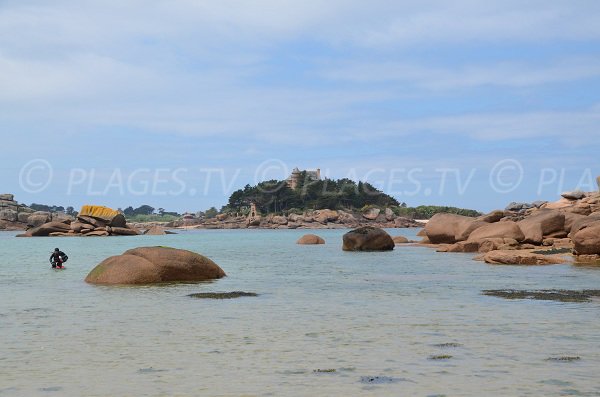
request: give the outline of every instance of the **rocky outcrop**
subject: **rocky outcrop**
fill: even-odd
[[[343,251],[382,251],[393,250],[395,243],[389,234],[382,229],[367,226],[355,229],[343,235]]]
[[[90,220],[91,219],[104,223],[104,225],[108,225],[116,227],[125,227],[126,223],[124,215],[118,211],[112,209],[104,206],[92,205],[83,205],[77,217]],[[97,227],[101,227],[99,224]]]
[[[36,228],[29,230],[27,233],[34,237],[44,236],[48,236],[52,233],[56,232],[67,233],[71,230],[70,225],[66,223],[56,222],[48,222]]]
[[[124,216],[116,211],[100,206],[83,206],[82,210],[75,220],[72,220],[68,217],[54,217],[55,221],[47,222],[47,217],[45,213],[34,213],[30,218],[36,223],[46,221],[38,226],[30,228],[23,234],[18,237],[36,237],[45,236],[54,237],[77,236],[85,236],[89,237],[96,236],[121,236],[138,235],[139,233],[136,229],[126,224]],[[61,219],[59,222],[55,219]]]
[[[369,220],[373,220],[377,219],[379,215],[381,210],[378,208],[371,208],[362,213],[362,217]]]
[[[27,221],[27,226],[31,228],[34,228],[40,226],[45,223],[49,222],[53,219],[52,218],[51,214],[48,212],[37,211],[28,216]]]
[[[518,222],[518,225],[524,236],[523,242],[537,245],[541,245],[545,236],[547,236],[559,231],[564,233],[565,225],[565,215],[557,211],[549,210],[543,210],[537,212],[530,216]]]
[[[574,234],[572,238],[574,245],[574,253],[577,255],[600,255],[600,219],[589,223]]]
[[[500,221],[505,216],[505,212],[501,210],[494,210],[494,211],[476,218],[477,220],[482,221],[488,223],[492,223]]]
[[[286,225],[288,224],[288,220],[286,217],[282,216],[273,216],[271,220],[272,223],[276,225]]]
[[[488,224],[487,222],[464,216],[444,213],[440,213],[434,215],[425,226],[425,232],[430,242],[434,244],[442,244],[440,243],[451,244],[459,241],[463,241],[468,239],[472,232],[483,226]]]
[[[362,212],[354,212],[339,210],[321,209],[323,210],[306,211],[301,214],[297,213],[292,213],[285,215],[279,215],[271,214],[249,218],[238,214],[220,214],[216,218],[202,220],[194,227],[200,229],[236,229],[251,228],[274,229],[321,229],[354,228],[362,226],[370,226],[384,228],[399,228],[418,227],[423,225],[412,219],[396,216],[389,208],[385,211],[371,211],[372,215],[377,212],[377,216],[371,220],[364,217]],[[167,224],[168,227],[175,227],[188,228],[181,219]]]
[[[565,258],[558,255],[548,255],[516,250],[511,250],[507,251],[503,250],[494,250],[485,254],[483,258],[486,263],[496,264],[519,265],[537,265],[558,264],[568,262]]]
[[[29,217],[35,211],[30,208],[17,202],[12,194],[0,194],[0,229],[15,230],[24,230],[27,226]]]
[[[321,210],[315,211],[314,216],[314,220],[324,225],[330,222],[334,222],[339,218],[339,214],[338,212],[334,210],[324,209],[325,210]]]
[[[211,260],[199,254],[185,250],[163,247],[142,247],[129,250],[120,255],[107,258],[94,268],[85,279],[86,282],[94,284],[124,285],[175,282],[194,282],[221,278],[226,276],[225,272]]]
[[[566,199],[571,200],[579,200],[585,197],[587,195],[583,192],[578,190],[577,191],[567,192],[562,193],[561,196]]]
[[[589,262],[600,263],[600,192],[582,192],[576,191],[563,194],[559,200],[554,202],[538,201],[531,203],[510,203],[504,211],[495,211],[471,220],[448,214],[439,214],[433,217],[425,227],[426,236],[420,244],[435,248],[440,252],[477,252],[486,254],[480,258],[492,263],[521,264],[536,264],[563,263],[569,260],[565,253],[575,254],[578,262]],[[469,239],[462,240],[467,234]]]
[[[321,244],[325,244],[325,240],[322,238],[316,235],[312,234],[305,234],[307,235],[303,235],[300,239],[298,239],[296,243],[302,245],[310,245]]]
[[[488,224],[476,229],[470,235],[468,239],[472,241],[483,240],[487,238],[510,238],[521,242],[526,238],[516,222],[510,221],[501,221],[496,223]]]

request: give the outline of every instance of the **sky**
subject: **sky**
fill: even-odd
[[[145,204],[171,211],[196,211],[224,205],[233,190],[268,179],[285,179],[293,167],[319,169],[324,176],[367,181],[408,205],[449,205],[488,211],[515,201],[556,200],[564,190],[595,190],[600,168],[600,4],[596,1],[353,1],[290,1],[286,0],[222,1],[179,0],[161,1],[64,1],[0,0],[0,129],[3,157],[0,172],[0,193],[13,193],[19,202],[79,206],[90,203],[120,208]]]

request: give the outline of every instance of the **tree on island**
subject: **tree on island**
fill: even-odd
[[[204,212],[204,216],[208,219],[210,219],[215,218],[218,213],[218,210],[214,207],[212,207],[210,208]]]

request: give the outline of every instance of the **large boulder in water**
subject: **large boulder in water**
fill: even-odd
[[[600,220],[590,223],[575,233],[572,237],[574,245],[574,253],[578,255],[585,255],[600,254]]]
[[[302,236],[298,241],[297,239],[297,244],[306,245],[325,244],[325,240],[322,238],[316,235],[312,234],[307,234]]]
[[[85,281],[94,284],[143,284],[173,282],[191,282],[218,279],[226,276],[225,272],[211,260],[199,254],[185,250],[163,247],[142,247],[129,250],[120,255],[107,258],[95,267],[86,277]]]
[[[368,226],[366,227],[361,227],[350,231],[343,236],[343,251],[385,251],[394,249],[395,243],[389,234],[382,229]]]

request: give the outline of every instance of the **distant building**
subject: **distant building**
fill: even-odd
[[[302,177],[302,172],[306,172],[306,179],[312,181],[321,179],[320,168],[318,168],[315,170],[308,170],[300,171],[296,166],[292,171],[291,175],[287,180],[287,185],[292,189],[296,189]]]
[[[255,203],[253,202],[251,202],[250,207],[250,211],[248,217],[249,218],[255,218],[260,215],[258,211]]]

